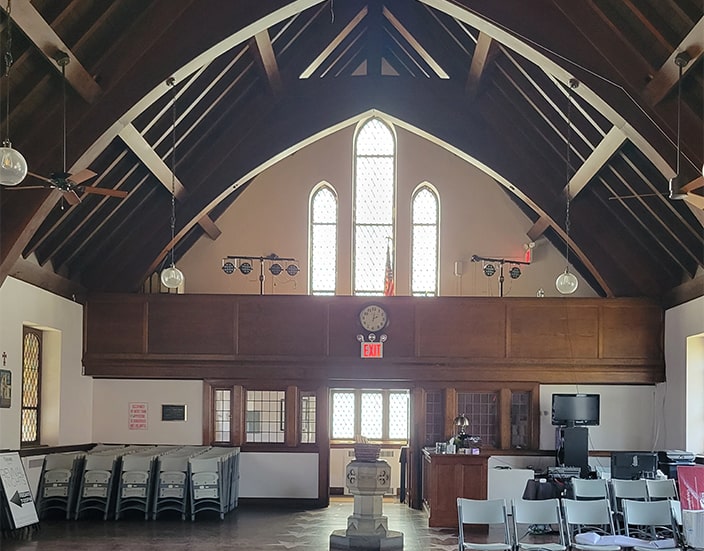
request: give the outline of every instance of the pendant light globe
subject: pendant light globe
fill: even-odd
[[[163,270],[160,275],[161,283],[166,287],[170,289],[176,289],[180,287],[184,281],[184,275],[175,265],[171,265]]]
[[[13,148],[9,140],[5,140],[0,148],[0,185],[11,187],[17,185],[23,181],[27,174],[27,162],[21,153]]]
[[[556,280],[556,288],[560,293],[564,295],[573,294],[577,290],[579,282],[578,278],[574,274],[570,273],[568,268],[565,268],[565,271],[558,276]]]

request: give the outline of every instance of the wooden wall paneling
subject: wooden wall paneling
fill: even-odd
[[[417,509],[422,508],[422,495],[421,491],[422,477],[422,466],[423,460],[422,451],[426,438],[427,392],[423,387],[416,387],[410,390],[411,422],[411,431],[408,444],[407,457],[407,492],[406,503],[411,507]]]
[[[113,353],[129,353],[142,354],[147,352],[147,335],[146,331],[148,315],[147,303],[140,297],[119,295],[119,297],[97,297],[89,299],[84,310],[84,350],[85,354],[100,353],[106,354]]]
[[[210,382],[204,381],[202,389],[202,445],[210,445],[214,440],[214,401],[214,388]]]
[[[232,298],[212,295],[169,295],[161,297],[150,297],[149,304],[148,337],[148,352],[155,354],[173,353],[208,354],[228,354],[234,356],[232,332],[234,326],[233,311],[231,304]]]
[[[594,358],[598,358],[599,310],[596,304],[588,306],[556,299],[541,299],[533,304],[515,303],[508,304],[508,357],[513,359],[526,358]]]
[[[540,418],[542,413],[540,409],[540,385],[536,383],[531,391],[531,401],[530,410],[532,414],[531,421],[529,445],[531,449],[540,449]]]
[[[501,449],[507,449],[511,447],[511,399],[512,393],[510,388],[503,388],[499,390],[498,396],[499,420],[500,424],[499,429],[499,440]]]
[[[327,318],[325,302],[312,300],[306,296],[296,296],[276,297],[276,300],[267,300],[275,297],[266,297],[240,297],[238,313],[238,349],[240,354],[254,356],[314,356],[323,357],[326,347]]]
[[[233,446],[243,446],[245,443],[245,431],[246,391],[242,385],[234,385],[232,388],[232,399],[231,403],[232,407],[231,428],[232,433],[231,438]]]
[[[502,358],[506,356],[505,344],[506,314],[504,304],[492,300],[439,297],[433,300],[420,300],[416,306],[417,332],[419,340],[417,348],[419,357],[459,357]]]
[[[299,443],[300,427],[300,393],[297,386],[291,385],[286,388],[285,399],[285,443],[287,447],[297,447]]]
[[[601,341],[600,358],[657,358],[663,354],[663,314],[661,309],[654,305],[619,303],[611,305],[604,305],[600,306],[601,314]],[[636,305],[638,314],[634,315]]]
[[[316,440],[319,452],[319,483],[319,499],[321,507],[327,507],[329,504],[330,473],[330,429],[329,425],[330,413],[329,387],[325,386],[320,386],[316,391]]]
[[[449,438],[450,435],[455,435],[456,431],[456,428],[454,424],[454,419],[458,414],[458,405],[457,392],[456,388],[446,388],[444,391],[444,413],[445,421],[444,425],[445,431],[445,436]]]

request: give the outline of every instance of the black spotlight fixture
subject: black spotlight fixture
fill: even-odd
[[[298,266],[294,264],[289,264],[286,269],[287,274],[292,277],[296,276],[299,272],[300,271]]]
[[[521,271],[519,267],[520,266],[514,266],[509,270],[509,274],[512,280],[513,279],[518,279],[521,275]]]
[[[269,270],[272,275],[277,276],[281,274],[283,270],[281,264],[277,263],[273,263],[269,268]]]
[[[247,275],[251,273],[253,268],[251,262],[247,261],[245,261],[240,264],[240,270],[243,275]]]
[[[486,264],[483,269],[484,274],[488,277],[492,276],[496,273],[496,269],[494,265],[492,264]]]
[[[224,262],[222,266],[222,270],[228,275],[229,275],[233,274],[236,268],[233,262],[227,261],[228,262]]]

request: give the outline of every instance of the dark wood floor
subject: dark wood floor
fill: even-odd
[[[195,522],[181,521],[180,517],[162,518],[155,521],[144,521],[140,516],[130,516],[116,521],[85,518],[78,521],[51,519],[41,521],[40,529],[24,540],[3,540],[1,547],[3,551],[102,551],[113,550],[186,551],[238,549],[253,551],[274,551],[278,549],[311,550],[328,550],[330,533],[334,530],[345,529],[347,517],[352,513],[352,499],[336,497],[328,508],[309,510],[286,510],[248,506],[243,505],[227,515],[222,522],[217,515],[202,514]],[[427,514],[411,509],[404,504],[390,501],[384,503],[384,513],[388,518],[389,529],[404,532],[404,550],[409,551],[455,551],[457,547],[456,529],[428,529]]]

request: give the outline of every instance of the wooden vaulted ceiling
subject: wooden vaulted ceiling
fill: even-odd
[[[0,188],[0,283],[9,274],[65,294],[93,291],[135,291],[162,264],[170,246],[171,165],[175,158],[176,254],[181,255],[203,235],[218,239],[217,219],[265,167],[302,146],[374,111],[384,113],[401,126],[444,145],[488,171],[534,223],[528,235],[534,240],[543,235],[563,249],[567,180],[571,198],[570,251],[579,272],[604,296],[648,296],[669,304],[704,294],[703,166],[704,14],[701,0],[647,0],[566,2],[559,0],[337,0],[199,0],[115,0],[107,4],[85,0],[14,0],[11,5],[12,52],[10,117],[12,145],[24,154],[32,172],[47,175],[62,168],[62,77],[55,59],[58,50],[68,53],[67,158],[71,173],[88,167],[99,175],[87,185],[129,192],[125,199],[84,193],[74,206],[57,190],[18,190],[38,182],[28,179],[16,188]],[[677,165],[678,52],[690,55],[682,80],[680,180],[687,182],[688,200],[671,200],[665,195]],[[2,134],[5,138],[7,78],[2,78]],[[176,150],[172,152],[172,93],[176,98]],[[8,35],[8,19],[3,17],[3,46]]]

